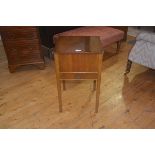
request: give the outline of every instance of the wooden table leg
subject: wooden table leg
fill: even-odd
[[[96,101],[95,112],[97,113],[98,112],[99,104],[99,100],[100,92],[100,88],[101,78],[98,78],[96,86]]]
[[[66,90],[66,87],[65,80],[62,81],[63,86],[63,90]]]
[[[101,76],[102,66],[102,62],[103,54],[101,54],[100,56],[99,54],[99,58],[98,71],[98,76],[96,82],[96,99],[95,112],[97,113],[98,112],[99,104],[100,88],[101,80]]]
[[[96,89],[96,80],[94,80],[93,83],[93,91],[97,90]]]
[[[57,79],[57,85],[58,93],[59,107],[59,112],[62,112],[62,99],[61,86],[61,81]]]
[[[54,54],[55,62],[56,76],[57,86],[58,92],[58,96],[59,108],[59,112],[62,112],[62,98],[61,85],[60,77],[59,68],[59,62],[58,64],[59,60],[58,55],[56,53]]]

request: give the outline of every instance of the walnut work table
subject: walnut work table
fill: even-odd
[[[55,46],[54,50],[55,64],[56,71],[57,85],[58,92],[59,106],[59,111],[62,112],[62,100],[61,83],[63,84],[63,88],[65,91],[65,81],[68,80],[93,80],[94,82],[94,90],[96,90],[96,101],[95,110],[96,114],[98,112],[99,102],[100,89],[101,77],[102,62],[103,52],[101,46],[100,38],[95,36],[65,36],[60,36],[56,38],[55,39]]]

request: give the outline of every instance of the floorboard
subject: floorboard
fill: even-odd
[[[5,55],[0,59],[1,63],[0,64],[0,128],[96,128],[100,129],[113,128],[155,128],[155,71],[139,65],[133,64],[131,71],[126,78],[123,74],[126,66],[128,51],[134,46],[125,41],[121,47],[120,53],[116,55],[115,52],[116,45],[113,45],[105,49],[105,55],[103,61],[101,88],[99,112],[96,114],[94,113],[95,103],[95,92],[93,92],[93,81],[67,82],[66,85],[66,91],[63,91],[63,113],[58,113],[58,104],[56,80],[53,61],[46,60],[46,66],[45,70],[39,70],[33,66],[27,66],[20,68],[14,73],[10,74],[7,67],[7,61]],[[127,40],[131,40],[135,38],[129,36]],[[4,48],[0,48],[1,51]]]

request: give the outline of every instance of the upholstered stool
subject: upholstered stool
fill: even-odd
[[[124,36],[124,32],[120,30],[114,28],[101,26],[88,26],[86,27],[77,28],[72,30],[71,30],[61,33],[55,35],[54,38],[58,37],[59,36],[99,36],[102,44],[103,49],[104,48],[109,45],[113,43],[117,43],[117,52],[119,52],[120,47],[121,43],[121,39],[122,40]]]

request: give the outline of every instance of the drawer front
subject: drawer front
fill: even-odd
[[[26,52],[19,55],[20,61],[20,63],[27,63],[38,62],[42,61],[41,57],[39,52],[35,51],[30,51],[26,50],[23,52]]]
[[[20,61],[18,55],[18,50],[15,48],[11,48],[6,50],[8,51],[6,52],[8,59],[8,63],[11,65],[15,65],[20,63]]]
[[[36,61],[41,61],[42,59],[41,54],[41,50],[39,40],[35,39],[37,40],[32,40],[16,41],[7,41],[7,45],[6,49],[7,53],[9,59],[13,59],[15,62],[15,60],[19,63],[30,63],[35,61],[38,62]]]
[[[26,30],[20,31],[22,30],[18,31],[20,30],[14,31],[2,32],[2,36],[3,40],[9,40],[7,41],[12,40],[16,40],[16,41],[20,40],[31,39],[35,39],[39,37],[38,34],[37,30],[33,29],[35,30]]]
[[[15,48],[26,48],[27,47],[35,49],[34,48],[40,49],[41,46],[40,43],[39,39],[26,39],[28,40],[24,39],[26,40],[21,40],[17,41],[11,40],[6,41],[5,44],[7,44],[7,47],[10,48],[14,47]]]
[[[91,53],[89,54],[87,53],[78,53],[74,54],[58,54],[59,60],[59,64],[60,72],[96,72],[98,71],[99,59],[99,54],[93,53],[95,54]]]

